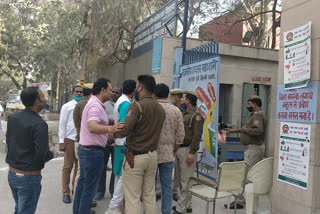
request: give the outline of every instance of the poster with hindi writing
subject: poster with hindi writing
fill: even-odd
[[[197,105],[198,111],[202,116],[205,120],[203,130],[203,140],[200,146],[203,152],[202,158],[201,162],[206,164],[212,166],[217,166],[217,158],[218,150],[217,152],[218,142],[218,115],[219,106],[220,66],[220,57],[214,57],[204,60],[200,61],[190,64],[184,65],[180,67],[180,72],[181,76],[180,81],[180,88],[184,90],[191,90],[197,93],[198,97],[198,101]],[[210,171],[204,176],[208,176],[211,178],[215,178],[216,172],[212,171],[212,174]],[[216,171],[217,167],[215,167]]]
[[[308,185],[309,159],[310,157],[310,143],[311,129],[311,125],[307,125],[299,123],[291,123],[281,122],[280,129],[279,157],[278,168],[278,173],[277,178],[278,180],[303,189],[307,189]]]
[[[284,54],[284,82],[286,90],[297,88],[302,88],[307,86],[310,79],[311,67],[311,21],[307,24],[299,27],[284,33],[284,50],[283,48]]]
[[[277,110],[276,119],[280,121],[313,123],[316,123],[317,109],[318,81],[312,81],[314,82],[310,82],[306,88],[301,88],[297,89],[285,90],[285,85],[278,85],[277,94]]]

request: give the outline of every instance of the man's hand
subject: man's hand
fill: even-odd
[[[227,134],[231,133],[235,133],[235,130],[230,128],[226,128],[225,130]]]
[[[64,152],[66,148],[66,144],[64,143],[59,143],[59,151],[63,151]]]
[[[189,166],[193,164],[194,160],[194,155],[192,154],[188,154],[186,160],[187,165]]]
[[[53,155],[54,159],[57,155],[57,154],[55,150],[55,147],[51,147],[49,150]]]
[[[116,122],[115,125],[112,126],[112,133],[114,133],[120,131],[123,127],[124,126],[124,122]]]
[[[115,138],[113,134],[109,134],[108,136],[108,140],[115,140]]]

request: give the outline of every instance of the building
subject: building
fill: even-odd
[[[199,38],[203,40],[212,41],[219,41],[220,43],[233,44],[253,46],[257,46],[252,42],[254,36],[249,24],[248,21],[239,22],[239,16],[235,15],[233,12],[229,12],[220,17],[214,19],[200,26],[199,33]],[[276,36],[276,42],[275,49],[279,49],[280,37],[280,16],[281,15],[277,14],[276,27],[277,25]],[[272,20],[269,28],[267,42],[267,48],[271,48],[272,44]]]

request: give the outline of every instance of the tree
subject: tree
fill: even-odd
[[[11,3],[4,1],[0,2],[1,32],[1,42],[2,49],[0,57],[0,75],[4,75],[10,78],[17,88],[20,89],[27,86],[30,75],[33,71],[34,53],[40,46],[46,33],[46,25],[42,24],[38,24],[38,15],[40,8],[37,6],[36,1],[26,0],[24,1],[19,1]]]
[[[280,25],[280,16],[281,12],[277,9],[281,7],[281,1],[275,0],[241,0],[243,1],[235,0],[231,1],[224,1],[222,5],[224,5],[226,9],[222,10],[221,14],[231,13],[239,19],[231,25],[230,29],[237,23],[242,22],[246,24],[249,31],[253,31],[253,36],[251,40],[251,45],[256,47],[267,48],[268,46],[268,40],[269,32],[272,31],[272,43],[271,47],[275,49],[276,37],[276,30]]]

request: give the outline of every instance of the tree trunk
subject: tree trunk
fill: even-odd
[[[274,49],[275,49],[276,43],[276,35],[277,37],[276,32],[277,27],[276,18],[276,8],[278,0],[274,0],[273,8],[272,19],[272,41],[271,48]]]
[[[257,47],[264,48],[268,48],[269,30],[271,29],[272,23],[272,13],[266,13],[262,14],[262,19],[260,23],[261,23],[260,29],[260,33],[258,37],[257,46]],[[265,0],[263,3],[263,10],[261,11],[268,11],[272,10],[273,6],[274,0]]]
[[[18,90],[21,90],[21,86],[15,78],[15,77],[8,72],[7,71],[3,71],[4,74],[11,79],[14,84]]]

